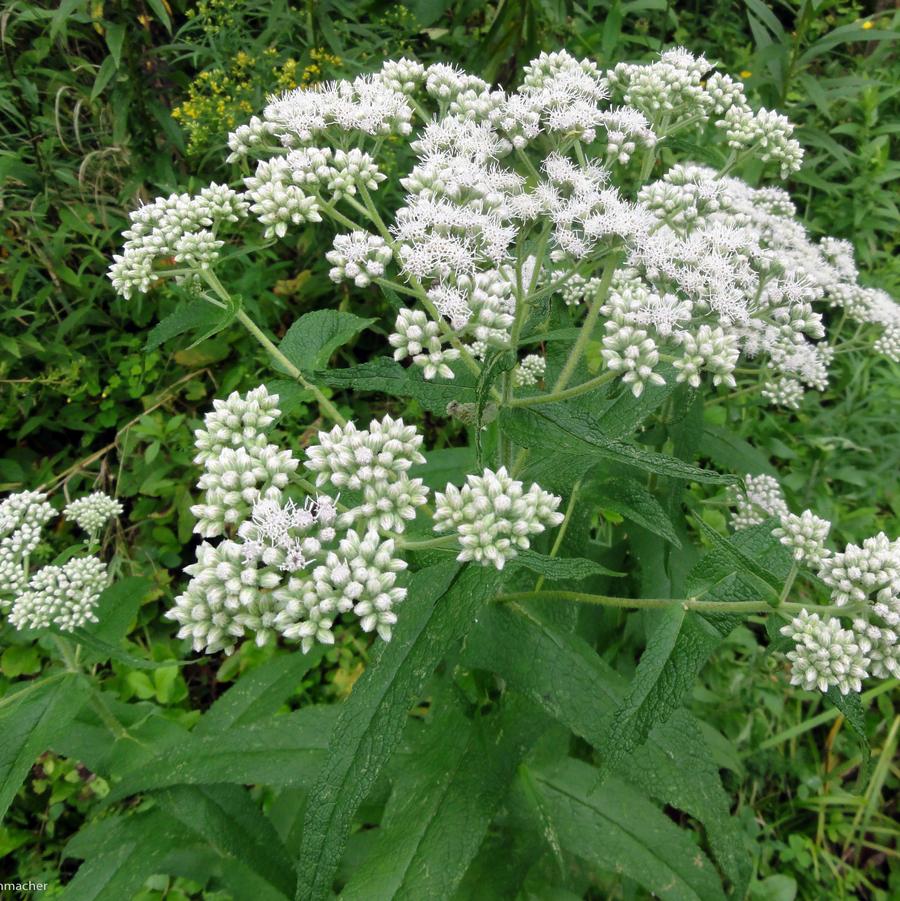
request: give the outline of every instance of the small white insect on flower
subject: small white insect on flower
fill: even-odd
[[[530,537],[560,524],[565,516],[556,511],[562,499],[545,491],[534,482],[526,492],[522,482],[512,478],[504,466],[495,472],[486,468],[482,475],[469,475],[461,490],[449,483],[444,491],[435,494],[434,530],[438,532],[455,531],[461,550],[457,558],[461,561],[475,561],[485,566],[492,565],[499,570],[520,551],[530,547]]]

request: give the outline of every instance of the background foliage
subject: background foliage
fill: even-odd
[[[259,108],[268,92],[367,70],[401,54],[456,62],[502,84],[539,51],[565,48],[609,66],[679,42],[741,73],[751,97],[797,121],[807,160],[790,185],[811,231],[851,239],[868,281],[900,295],[897,192],[898,74],[895,44],[900,13],[859,1],[811,3],[517,0],[488,5],[472,0],[421,0],[411,3],[136,0],[46,3],[8,2],[0,19],[0,176],[2,183],[0,378],[0,486],[4,491],[47,485],[74,494],[93,486],[115,490],[127,507],[112,548],[112,569],[122,580],[130,653],[105,667],[104,692],[132,734],[175,746],[195,723],[201,766],[203,731],[215,731],[215,711],[240,723],[239,712],[210,706],[239,674],[258,670],[272,708],[293,710],[345,698],[368,661],[367,641],[347,633],[320,660],[246,646],[234,657],[182,669],[168,662],[187,656],[160,615],[192,550],[188,485],[192,429],[213,396],[258,384],[266,366],[257,348],[236,328],[175,352],[149,329],[175,306],[171,297],[116,300],[104,273],[128,212],[139,200],[228,176],[223,150],[226,131]],[[899,708],[887,692],[871,699],[874,766],[859,783],[859,751],[841,717],[787,687],[774,659],[760,650],[753,620],[735,630],[702,673],[690,704],[706,726],[755,863],[752,898],[897,897],[900,887],[896,858]],[[807,400],[794,418],[767,412],[753,396],[704,409],[706,430],[752,438],[757,457],[723,440],[716,465],[750,471],[790,466],[787,490],[839,524],[840,538],[852,541],[887,527],[900,511],[895,415],[900,393],[896,367],[847,359],[823,397]],[[191,878],[155,876],[166,834],[212,822],[247,804],[243,796],[172,785],[132,819],[104,817],[105,804],[126,792],[93,774],[105,762],[86,758],[85,724],[73,724],[71,747],[38,760],[0,830],[0,879],[34,879],[58,892],[111,830],[130,830],[145,869],[134,898],[240,897],[253,878],[229,871],[228,858],[166,869]],[[279,336],[302,313],[326,306],[363,312],[351,293],[328,282],[324,253],[331,240],[308,227],[290,241],[255,255],[234,291]],[[515,784],[506,816],[515,822],[531,804],[570,804],[571,793],[637,817],[626,785],[607,781],[598,800],[575,768],[538,786],[526,771],[497,775]],[[278,781],[275,759],[245,773],[257,800],[288,846],[302,818],[303,791]],[[44,650],[8,629],[0,633],[0,694],[44,667]],[[603,858],[593,861],[609,878],[593,885],[584,872],[569,875],[586,897],[641,897],[633,882]],[[632,676],[643,637],[627,627],[604,655],[612,673]],[[412,400],[388,404],[391,412],[424,418],[431,448],[459,444],[458,425],[437,424]],[[446,767],[466,753],[452,717],[436,726],[444,740],[420,766]],[[490,649],[472,647],[461,662],[457,687],[475,709],[487,701],[486,687],[468,673]],[[529,873],[522,897],[547,898],[556,855],[547,852]],[[235,731],[235,748],[270,748],[273,737]],[[503,733],[502,708],[469,741],[486,742]],[[109,749],[114,774],[136,767],[123,742]],[[295,391],[290,410],[295,422],[315,426],[303,394]],[[722,523],[722,512],[698,497],[687,501],[713,527]],[[368,402],[343,393],[339,404],[363,416],[376,412]],[[350,364],[371,356],[364,336],[343,354]],[[520,862],[545,851],[523,832]],[[356,833],[349,853],[364,856],[367,832]],[[348,895],[367,898],[364,867]],[[548,746],[559,739],[546,722],[539,725]],[[325,734],[326,724],[309,719],[308,734]],[[385,817],[418,816],[388,807]],[[562,681],[576,663],[562,659]],[[568,850],[580,838],[560,836]],[[87,820],[93,825],[68,844]],[[534,742],[538,735],[503,739]]]

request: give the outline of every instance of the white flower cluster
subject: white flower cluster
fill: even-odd
[[[810,570],[831,590],[830,601],[838,607],[847,607],[848,626],[835,616],[824,620],[814,611],[804,610],[780,631],[795,641],[795,648],[787,655],[792,664],[792,684],[824,691],[835,685],[843,693],[860,690],[861,681],[869,677],[881,678],[900,677],[900,539],[892,541],[883,533],[864,540],[861,545],[850,544],[837,554],[825,545],[832,524],[807,509],[797,516],[789,511],[779,484],[772,476],[748,476],[744,478],[746,490],[729,490],[730,500],[737,507],[731,522],[736,529],[748,528],[776,515],[779,521],[772,534],[790,551],[796,563]]]
[[[414,427],[386,415],[381,421],[373,420],[367,430],[360,430],[351,422],[344,426],[336,425],[330,432],[318,432],[319,444],[308,448],[306,467],[317,474],[316,484],[320,486],[329,483],[337,489],[361,492],[361,501],[341,517],[341,523],[348,525],[360,520],[375,524],[383,531],[404,532],[407,523],[416,517],[416,508],[427,502],[427,490],[421,478],[410,479],[407,472],[413,465],[426,462],[419,449],[423,440]]]
[[[42,527],[57,514],[42,492],[26,491],[8,496],[0,505],[0,609],[9,610],[9,622],[18,629],[41,629],[54,625],[66,632],[96,620],[94,609],[107,583],[106,565],[94,556],[73,557],[61,566],[47,565],[28,575],[28,559],[40,543]],[[121,505],[98,492],[67,505],[64,514],[90,533],[95,534],[109,518],[121,512]]]
[[[744,489],[732,485],[728,491],[729,501],[735,508],[731,517],[731,525],[738,530],[746,529],[759,524],[773,516],[781,518],[789,515],[789,510],[780,485],[775,477],[767,475],[757,475],[747,474],[744,478]]]
[[[9,622],[18,629],[41,629],[55,625],[64,631],[71,631],[90,622],[97,622],[94,609],[107,583],[106,565],[95,556],[72,558],[61,566],[47,565],[35,572],[28,582],[27,589],[18,596],[9,615]]]
[[[9,606],[9,595],[14,597],[23,590],[27,582],[26,560],[39,544],[43,526],[57,514],[54,509],[46,500],[46,495],[40,492],[26,491],[8,496],[0,504],[0,607]]]
[[[825,693],[832,685],[838,687],[842,694],[861,691],[862,679],[866,678],[870,659],[866,657],[853,631],[842,628],[839,620],[833,617],[823,620],[815,613],[804,610],[781,629],[781,633],[794,640],[795,648],[787,653],[787,658],[792,662],[791,683],[809,690],[817,689]]]
[[[366,287],[374,280],[384,276],[386,267],[391,262],[392,252],[383,239],[362,230],[358,230],[347,234],[340,234],[335,237],[333,250],[326,253],[326,258],[332,266],[328,276],[336,283],[346,280],[352,280],[357,287]]]
[[[164,274],[158,260],[172,256],[175,273],[197,273],[214,264],[221,243],[217,225],[253,213],[268,237],[284,236],[291,226],[329,216],[343,226],[362,215],[364,224],[336,237],[328,257],[332,279],[366,287],[395,266],[422,307],[402,312],[390,337],[396,359],[410,359],[428,379],[452,378],[462,353],[481,360],[490,348],[509,349],[516,315],[535,312],[535,296],[558,296],[575,310],[599,296],[601,266],[622,259],[603,307],[604,362],[636,394],[664,379],[662,364],[672,362],[676,379],[697,388],[706,376],[715,385],[733,387],[739,358],[761,358],[764,399],[796,410],[806,389],[824,390],[833,350],[825,344],[820,302],[838,306],[858,322],[876,326],[872,349],[892,359],[900,359],[900,307],[885,292],[861,287],[847,242],[810,239],[786,193],[776,188],[753,188],[726,172],[751,157],[789,174],[803,157],[788,121],[775,111],[750,109],[740,83],[680,47],[647,64],[621,63],[607,72],[564,51],[542,55],[524,68],[521,86],[507,93],[451,65],[389,60],[377,74],[295,90],[271,100],[263,114],[230,135],[231,159],[258,158],[241,195],[215,184],[194,198],[178,194],[137,211],[124,253],[112,267],[114,285],[127,296]],[[377,151],[387,136],[407,141],[415,157],[412,169],[396,178],[406,195],[386,227],[368,195],[388,177],[378,168]],[[719,133],[722,171],[685,161],[648,183],[658,140],[677,133],[699,145]],[[637,195],[630,196],[615,184],[633,185],[634,179],[617,177],[633,156],[642,163]],[[352,219],[335,209],[344,202]],[[423,126],[412,134],[416,114]],[[436,115],[421,114],[431,104]]]
[[[371,423],[367,430],[358,430],[352,423],[319,434],[319,443],[307,450],[306,468],[317,474],[319,485],[330,484],[359,503],[339,512],[337,496],[321,495],[295,500],[288,492],[300,491],[299,462],[289,451],[268,442],[268,433],[279,415],[278,398],[262,386],[242,395],[237,393],[215,402],[202,428],[196,431],[197,462],[205,467],[197,485],[205,492],[204,502],[192,508],[199,521],[194,529],[207,538],[226,536],[216,544],[205,542],[198,548],[196,562],[186,568],[190,581],[167,615],[180,624],[179,637],[190,638],[196,651],[231,651],[239,639],[252,634],[261,645],[280,635],[299,642],[305,652],[316,642],[334,643],[333,623],[342,615],[354,614],[365,631],[375,631],[388,641],[397,616],[394,609],[404,598],[407,590],[395,583],[407,564],[396,556],[394,539],[385,533],[401,532],[427,498],[421,479],[409,479],[408,468],[424,460],[418,449],[422,440],[413,428],[389,417]]]
[[[158,198],[152,203],[142,206],[130,215],[131,227],[122,234],[126,239],[121,255],[114,255],[109,274],[115,291],[127,299],[135,292],[146,293],[160,276],[156,264],[169,257],[175,258],[180,268],[208,269],[216,260],[223,242],[216,237],[222,224],[237,222],[247,214],[249,203],[243,196],[227,186],[212,183],[196,195],[178,194]]]
[[[444,492],[435,494],[434,530],[438,532],[455,531],[461,550],[457,559],[495,566],[499,570],[521,550],[530,548],[530,537],[560,524],[565,516],[557,511],[561,498],[544,491],[534,482],[526,492],[523,483],[511,477],[504,466],[497,471],[485,469],[482,475],[469,475],[461,490],[448,483]]]
[[[95,542],[101,530],[109,520],[123,513],[123,507],[121,503],[103,492],[97,491],[89,495],[76,499],[65,506],[63,512],[66,517],[74,522],[88,535],[91,542]]]

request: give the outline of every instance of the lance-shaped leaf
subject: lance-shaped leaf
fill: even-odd
[[[427,568],[412,577],[409,592],[392,641],[381,645],[367,670],[341,708],[325,764],[310,794],[298,864],[298,900],[305,901],[327,897],[346,842],[354,812],[366,797],[398,743],[410,708],[420,696],[426,681],[447,651],[468,632],[484,603],[495,592],[500,576],[491,569],[468,566],[460,574],[458,564],[450,563]]]
[[[87,698],[88,688],[87,681],[75,673],[61,673],[27,685],[16,692],[5,695],[0,701],[0,821],[4,817],[19,788],[38,756],[52,747],[54,739],[64,732],[68,723],[76,716]]]
[[[215,702],[203,715],[193,730],[195,736],[222,734],[236,726],[246,725],[273,715],[297,688],[308,671],[319,663],[324,653],[324,646],[319,645],[302,655],[293,651],[276,657],[245,674]]]
[[[291,713],[240,726],[230,726],[222,732],[198,736],[188,735],[178,745],[167,747],[163,753],[126,772],[105,801],[109,803],[139,792],[182,784],[214,784],[218,783],[279,785],[311,783],[322,764],[337,711],[329,707],[310,707]]]
[[[340,895],[346,901],[367,901],[372,898],[448,898],[453,894],[479,849],[489,825],[506,792],[520,761],[539,737],[545,722],[526,699],[507,695],[500,712],[472,721],[450,697],[442,698],[433,721],[424,727],[419,741],[412,746],[409,761],[396,784],[371,852]]]
[[[609,714],[620,705],[629,688],[624,678],[612,670],[590,646],[579,637],[556,627],[524,606],[494,604],[480,614],[478,628],[469,633],[463,658],[468,665],[498,673],[512,690],[523,692],[548,714],[596,747],[606,739]],[[636,784],[661,802],[690,814],[704,825],[710,846],[721,867],[741,895],[750,877],[749,859],[743,847],[740,828],[729,812],[730,804],[697,721],[682,708],[674,712],[667,721],[653,726],[647,741],[614,766],[615,775]]]
[[[622,873],[648,890],[654,897],[676,901],[714,901],[726,898],[721,884],[711,863],[690,837],[639,792],[621,781],[613,779],[600,786],[595,772],[588,764],[569,758],[548,773],[538,772],[536,778],[563,848],[599,868],[614,873]]]
[[[562,454],[575,457],[605,458],[643,471],[685,480],[718,484],[729,484],[736,481],[735,477],[694,466],[675,457],[655,452],[618,438],[608,438],[597,432],[582,417],[573,415],[562,403],[531,409],[504,410],[500,417],[501,428],[520,446],[528,448],[539,448],[557,455]]]

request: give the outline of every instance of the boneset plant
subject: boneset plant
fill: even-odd
[[[741,84],[680,48],[651,63],[603,70],[564,52],[540,55],[510,93],[450,66],[391,60],[376,74],[287,93],[229,136],[230,160],[245,170],[240,181],[158,199],[137,209],[109,275],[124,299],[173,281],[191,300],[221,310],[216,329],[239,321],[316,404],[327,421],[301,453],[296,441],[272,439],[281,412],[275,382],[217,400],[195,435],[199,476],[194,530],[202,540],[169,616],[198,653],[232,652],[241,641],[299,643],[297,659],[335,641],[335,625],[353,622],[382,640],[362,679],[335,716],[315,722],[331,736],[316,776],[295,775],[308,800],[297,840],[296,897],[328,897],[358,809],[384,776],[392,788],[370,851],[343,870],[343,897],[515,897],[535,857],[580,858],[595,870],[622,873],[662,898],[744,896],[751,869],[703,733],[681,704],[706,659],[743,618],[764,614],[777,661],[789,663],[792,683],[829,694],[862,739],[862,680],[900,676],[900,543],[882,534],[836,553],[827,546],[830,525],[810,510],[794,515],[772,473],[729,475],[704,466],[703,399],[753,391],[788,413],[825,385],[836,353],[869,353],[900,361],[900,308],[885,292],[861,285],[847,242],[810,239],[784,189],[758,185],[763,176],[787,177],[801,166],[802,150],[783,115],[748,105]],[[327,367],[333,351],[372,323],[352,313],[319,310],[299,318],[277,344],[229,289],[245,244],[283,239],[310,222],[335,229],[328,274],[361,310],[377,290],[393,309],[383,356],[342,370]],[[459,453],[429,452],[422,430],[394,414],[348,422],[334,388],[413,400],[459,436]],[[168,767],[162,753],[158,765],[129,769],[113,798],[146,790],[170,811],[176,783],[260,782],[243,769]],[[640,610],[645,649],[629,683],[597,653],[619,635],[628,609]],[[726,536],[706,523],[700,503],[726,485],[735,531]],[[680,809],[703,827],[699,848],[655,804]],[[273,885],[279,880],[248,851],[245,864]],[[260,692],[237,683],[224,707]],[[407,713],[426,697],[430,707],[424,726]],[[379,161],[386,147],[406,168],[388,171]],[[394,752],[403,740],[416,752],[399,763]],[[504,854],[515,862],[508,873],[493,872]],[[225,746],[230,715],[218,716]],[[392,211],[377,200],[400,196]]]

